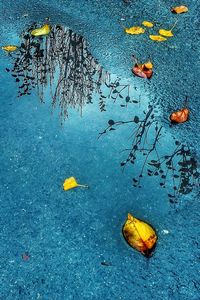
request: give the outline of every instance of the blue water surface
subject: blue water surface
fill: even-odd
[[[131,1],[129,6],[122,1],[31,1],[19,0],[15,2],[2,0],[1,45],[20,44],[25,30],[35,22],[41,25],[48,16],[52,25],[59,24],[84,37],[92,56],[99,61],[95,68],[103,67],[103,72],[109,72],[109,84],[116,82],[121,86],[127,86],[116,100],[112,99],[117,93],[102,80],[101,89],[107,108],[103,111],[99,98],[99,90],[93,91],[91,103],[85,102],[81,105],[69,105],[66,120],[60,117],[61,106],[52,107],[51,88],[49,80],[44,89],[43,103],[36,87],[30,94],[17,98],[19,85],[11,73],[14,59],[2,51],[0,55],[0,69],[1,77],[0,92],[1,186],[0,192],[1,210],[0,218],[1,228],[0,262],[1,274],[0,299],[48,300],[89,299],[175,299],[200,300],[199,261],[200,257],[199,224],[200,214],[198,173],[199,157],[199,87],[197,81],[199,72],[198,59],[198,6],[197,0],[184,3],[189,6],[189,14],[181,15],[176,29],[174,39],[165,44],[155,44],[144,36],[134,38],[124,34],[122,26],[130,26],[147,19],[159,22],[164,26],[171,26],[178,17],[171,14],[169,8],[183,3],[176,1]],[[148,259],[130,247],[122,236],[122,227],[129,213],[152,224],[158,235],[158,244],[152,257]],[[150,56],[155,66],[155,76],[148,82],[132,76],[132,53],[145,62]],[[190,121],[180,126],[170,127],[167,118],[171,111],[183,107],[186,94],[192,111]],[[142,121],[152,107],[153,125],[147,131],[139,146],[140,150],[134,149],[134,135],[138,125],[137,118]],[[174,158],[174,174],[164,163],[162,171],[156,176],[147,175],[153,161],[171,154]],[[74,175],[80,183],[89,185],[89,189],[79,188],[64,192],[62,186],[64,179]],[[150,155],[141,175],[145,160],[145,149],[154,143],[157,130],[163,127],[155,150]],[[174,175],[193,180],[194,184],[189,191],[186,182],[182,193]],[[181,158],[189,161],[189,170],[179,171]],[[137,155],[134,164],[126,160],[133,149]],[[185,157],[180,150],[178,156],[173,153],[183,147],[187,153]],[[167,171],[166,188],[162,188],[163,178]],[[57,68],[52,86],[59,80]],[[113,120],[114,126],[109,127]]]

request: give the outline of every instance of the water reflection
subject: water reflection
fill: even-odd
[[[92,102],[94,91],[99,95],[99,105],[100,111],[106,111],[106,99],[110,99],[114,102],[117,100],[126,100],[120,105],[125,107],[128,102],[138,103],[138,101],[130,99],[129,90],[129,85],[125,85],[121,84],[119,78],[111,79],[110,74],[103,69],[93,57],[89,51],[87,45],[86,40],[69,29],[58,25],[52,26],[50,35],[38,38],[32,37],[30,33],[34,28],[38,27],[38,24],[34,24],[21,34],[22,42],[19,51],[12,55],[14,61],[12,70],[7,69],[15,79],[18,84],[18,97],[26,95],[31,95],[32,90],[36,88],[41,102],[45,102],[45,93],[48,86],[50,91],[51,102],[53,109],[59,105],[61,121],[62,123],[68,116],[68,108],[75,108],[82,111],[83,106]],[[104,93],[102,90],[102,85],[104,88]]]
[[[99,138],[110,131],[114,131],[123,125],[132,125],[132,142],[130,148],[124,150],[128,152],[128,154],[125,160],[120,163],[123,169],[129,164],[136,165],[139,159],[142,163],[133,170],[136,175],[133,179],[133,186],[141,188],[142,186],[142,179],[145,175],[158,177],[160,187],[170,189],[168,196],[171,203],[176,203],[179,194],[186,195],[193,191],[195,187],[199,186],[199,182],[200,174],[198,170],[198,165],[196,160],[193,156],[191,150],[185,145],[176,140],[172,139],[170,142],[170,147],[167,147],[167,142],[164,128],[156,116],[153,105],[149,105],[148,110],[143,112],[143,118],[136,116],[133,119],[124,121],[120,121],[108,120],[108,126],[99,134]]]
[[[133,87],[134,93],[130,93],[130,85],[121,81],[118,77],[112,76],[100,66],[96,59],[94,59],[88,49],[86,40],[69,29],[58,25],[52,26],[50,34],[41,38],[32,37],[30,32],[39,25],[35,23],[21,34],[22,41],[19,51],[11,55],[13,61],[13,65],[12,69],[6,69],[15,79],[18,85],[18,97],[26,95],[31,95],[32,90],[37,90],[38,95],[41,102],[45,102],[47,89],[51,99],[52,108],[59,107],[61,123],[63,123],[68,116],[68,109],[75,108],[81,112],[85,105],[93,103],[94,93],[98,95],[100,112],[105,112],[108,102],[116,103],[116,100],[121,107],[127,107],[128,103],[137,104],[141,101],[132,97],[136,94],[137,87]],[[139,172],[133,179],[133,185],[136,187],[141,187],[143,175],[158,176],[160,187],[170,186],[171,191],[168,194],[170,202],[175,203],[179,194],[189,194],[199,182],[199,175],[197,163],[188,147],[176,141],[172,141],[170,148],[161,146],[165,143],[165,131],[157,115],[154,105],[149,105],[147,111],[143,111],[142,116],[136,116],[132,119],[127,121],[119,121],[109,120],[106,128],[99,136],[115,130],[122,125],[133,125],[132,134],[132,142],[130,148],[125,150],[129,153],[125,160],[120,163],[123,169],[129,164],[134,165],[138,164],[138,161],[142,161],[134,170]]]

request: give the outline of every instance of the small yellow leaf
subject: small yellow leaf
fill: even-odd
[[[39,36],[46,35],[50,33],[50,25],[48,24],[43,25],[42,27],[35,29],[31,31],[31,35],[35,36]]]
[[[154,24],[148,21],[143,21],[142,24],[143,26],[148,27],[150,28],[154,26]]]
[[[18,47],[13,45],[9,45],[7,46],[2,46],[2,50],[9,52],[12,52],[17,50],[18,48]]]
[[[89,186],[83,185],[78,184],[75,178],[73,177],[72,177],[65,179],[65,180],[63,184],[63,188],[65,191],[68,190],[78,187],[78,186],[87,188]]]
[[[168,40],[164,37],[159,35],[149,35],[149,37],[151,40],[160,42]]]
[[[172,14],[173,13],[179,14],[188,12],[188,7],[187,6],[181,5],[182,6],[173,7],[171,10]]]
[[[129,213],[126,221],[122,229],[124,237],[130,246],[136,249],[145,255],[149,255],[155,245],[157,240],[157,236],[155,230],[148,224],[134,217]]]
[[[160,29],[159,32],[159,34],[163,36],[170,37],[174,36],[171,30]]]
[[[148,69],[152,69],[153,67],[153,65],[151,61],[149,61],[145,63],[142,65]]]
[[[135,35],[142,34],[145,32],[145,29],[141,27],[137,26],[132,26],[134,27],[126,28],[125,27],[125,32],[129,34]]]

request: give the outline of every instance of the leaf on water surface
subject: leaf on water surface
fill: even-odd
[[[65,180],[63,184],[63,189],[66,191],[77,187],[81,187],[88,188],[88,186],[86,185],[82,185],[78,184],[75,178],[73,177],[72,177],[65,179]]]
[[[37,36],[35,37],[39,36],[48,35],[50,32],[51,31],[50,26],[49,24],[44,24],[46,25],[41,26],[43,27],[37,28],[31,31],[31,35],[33,36]]]
[[[175,35],[173,34],[172,31],[175,27],[178,21],[176,21],[170,30],[162,29],[159,30],[159,34],[166,37],[171,37]]]
[[[137,26],[132,26],[134,27],[126,28],[124,29],[126,33],[134,35],[137,35],[145,33],[145,29],[141,27]]]
[[[187,121],[188,121],[189,117],[189,114],[190,112],[188,108],[182,108],[181,110],[174,112],[170,115],[170,119],[171,123],[177,124],[178,123],[183,123]]]
[[[143,64],[140,64],[136,63],[132,69],[132,72],[137,76],[141,78],[145,78],[149,79],[151,78],[153,74],[153,69],[152,71],[153,65],[150,61],[147,62]]]
[[[155,25],[151,22],[147,21],[143,21],[142,24],[144,26],[150,28],[151,28]]]
[[[168,40],[164,37],[159,35],[149,35],[149,37],[151,40],[160,42]]]
[[[132,247],[136,249],[144,255],[149,257],[151,253],[156,244],[158,238],[154,229],[148,224],[134,217],[129,213],[126,221],[122,229],[124,237],[128,244]]]
[[[188,12],[188,10],[189,10],[187,6],[182,5],[180,6],[179,6],[171,8],[171,12],[173,13],[180,14]]]
[[[7,52],[13,52],[17,50],[19,48],[17,46],[13,45],[9,45],[5,46],[2,46],[2,50],[6,51]]]
[[[170,30],[160,29],[159,32],[159,34],[163,36],[170,37],[174,36],[174,33],[173,35],[172,30]]]

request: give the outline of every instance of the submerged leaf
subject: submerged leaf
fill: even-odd
[[[130,246],[136,249],[144,255],[148,256],[151,254],[152,250],[156,244],[157,238],[156,232],[155,231],[150,225],[134,217],[129,213],[126,221],[122,229],[124,237]]]
[[[49,34],[51,29],[50,30],[50,25],[48,24],[43,25],[42,27],[35,29],[31,31],[31,35],[36,36],[40,36]]]
[[[189,109],[185,108],[184,108],[180,110],[172,113],[170,116],[170,121],[173,123],[183,123],[187,121],[188,121],[189,117],[189,113],[190,113]]]
[[[172,30],[170,30],[160,29],[159,32],[159,34],[163,36],[170,37],[174,36],[172,32]]]
[[[132,26],[134,27],[126,28],[125,27],[125,32],[129,34],[135,35],[142,34],[145,32],[145,29],[141,27],[137,26]]]
[[[173,7],[171,10],[172,13],[180,14],[188,12],[188,7],[187,6],[181,5],[182,6]]]
[[[148,21],[143,21],[142,24],[143,26],[151,28],[155,25],[154,24]]]
[[[65,179],[65,180],[63,184],[63,188],[65,191],[68,190],[78,187],[83,187],[87,188],[89,186],[85,185],[82,185],[78,184],[75,178],[73,177],[72,177]]]
[[[149,35],[149,37],[151,40],[160,42],[168,40],[164,37],[159,35]]]
[[[2,50],[6,51],[7,52],[12,52],[17,50],[19,48],[17,46],[13,45],[9,45],[5,46],[2,46]]]

